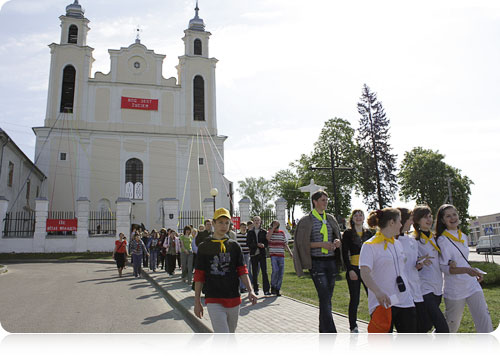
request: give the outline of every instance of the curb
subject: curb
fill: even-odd
[[[30,259],[28,260],[0,260],[0,262],[5,263],[15,264],[20,263],[76,263],[108,263],[112,264],[117,263],[113,260],[97,259],[91,260],[93,259],[75,259],[69,260],[47,259]]]
[[[141,273],[143,277],[149,281],[162,295],[165,299],[177,309],[185,318],[188,322],[191,327],[198,333],[213,333],[213,330],[208,327],[193,314],[180,303],[165,289],[157,282],[146,272],[141,268]]]

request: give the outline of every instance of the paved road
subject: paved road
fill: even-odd
[[[85,333],[89,332],[106,333],[124,332],[167,333],[192,333],[193,329],[186,323],[180,313],[174,310],[156,290],[144,278],[133,278],[131,267],[126,268],[124,277],[118,279],[115,265],[107,263],[29,263],[8,265],[9,272],[0,275],[0,321],[4,329],[10,332]]]
[[[468,256],[469,261],[482,262],[488,261],[485,258],[485,253],[479,254],[476,252],[476,248],[475,246],[469,248],[470,253],[469,254],[469,258]],[[497,251],[493,256],[493,259],[496,264],[500,263],[500,255]],[[492,259],[492,256],[488,254],[488,259],[491,263]]]

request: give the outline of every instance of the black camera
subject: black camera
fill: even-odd
[[[406,291],[406,287],[404,282],[401,276],[397,276],[396,281],[397,286],[400,292],[402,292]]]

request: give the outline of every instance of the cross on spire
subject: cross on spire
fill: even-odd
[[[136,36],[135,43],[140,43],[138,44],[142,43],[140,41],[140,32],[142,32],[142,30],[138,24],[136,30],[135,28]]]

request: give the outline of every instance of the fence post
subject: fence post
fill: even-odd
[[[0,217],[1,227],[0,238],[1,236],[2,238],[5,225],[5,220],[8,208],[8,204],[9,202],[4,196],[0,196]]]
[[[286,207],[287,201],[283,198],[279,197],[275,202],[276,215],[276,219],[280,224],[281,229],[285,234],[288,239],[291,239],[291,235],[289,233],[287,227],[286,229],[287,224],[286,217]]]
[[[246,198],[242,198],[238,203],[239,205],[240,217],[240,221],[242,222],[246,222],[250,220],[251,219],[250,214],[250,205],[251,201],[249,198],[245,197]]]
[[[206,198],[203,200],[202,207],[203,211],[202,212],[203,216],[203,220],[212,219],[214,214],[214,198]]]
[[[164,198],[162,200],[164,215],[164,228],[167,229],[169,228],[178,231],[179,219],[179,201],[175,198]]]
[[[79,197],[77,201],[77,218],[78,220],[76,236],[76,252],[85,252],[88,248],[88,240],[89,234],[88,230],[89,224],[89,219],[90,201],[85,197]]]
[[[35,199],[35,230],[33,238],[33,252],[45,252],[45,239],[47,234],[46,229],[46,221],[48,217],[48,209],[49,203],[48,199],[44,197],[40,197]]]
[[[132,203],[130,199],[121,197],[117,199],[116,204],[117,208],[116,213],[116,238],[118,238],[119,234],[122,233],[130,240],[131,218],[130,216]]]

